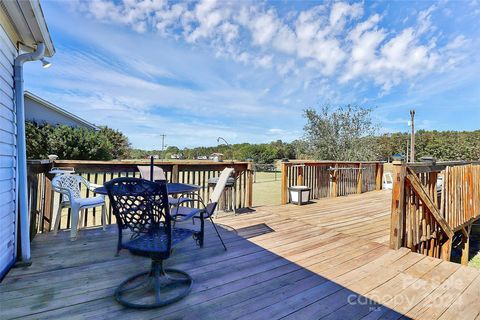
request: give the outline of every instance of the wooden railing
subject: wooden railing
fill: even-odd
[[[469,240],[472,223],[480,217],[480,163],[451,162],[435,163],[420,163],[406,164],[399,162],[394,162],[394,183],[392,193],[392,201],[390,246],[395,249],[406,247],[414,251],[428,256],[450,260],[454,236],[457,232],[461,238],[462,256],[461,261],[463,265],[468,263]]]
[[[382,189],[383,162],[342,162],[320,161],[308,161],[296,160],[282,163],[282,170],[281,203],[285,205],[288,201],[288,188],[295,185],[304,185],[311,188],[311,199],[342,196],[376,190]]]
[[[141,177],[136,165],[149,165],[149,162],[143,161],[44,161],[28,161],[28,178],[32,235],[36,232],[44,232],[52,230],[54,217],[60,202],[60,195],[52,190],[51,181],[54,175],[48,173],[52,167],[65,168],[72,168],[92,183],[100,184],[118,177]],[[232,201],[236,208],[252,207],[253,181],[252,163],[248,162],[177,161],[173,162],[164,162],[156,161],[154,166],[160,166],[165,172],[168,181],[200,185],[201,189],[199,195],[206,201],[212,191],[208,186],[208,179],[218,177],[223,168],[230,167],[235,169],[236,184],[234,190],[226,190],[219,204],[219,210],[231,209]],[[93,208],[88,211],[83,222],[85,226],[96,226],[101,225],[100,208]],[[60,223],[60,228],[70,228],[70,209],[64,209]],[[116,223],[108,199],[106,199],[107,209],[107,223]],[[83,187],[82,196],[92,196],[92,192]]]

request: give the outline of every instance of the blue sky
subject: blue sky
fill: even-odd
[[[53,66],[45,71],[37,64],[26,64],[26,89],[98,125],[105,125],[125,132],[134,147],[150,149],[160,147],[162,133],[167,135],[166,144],[182,147],[216,144],[216,137],[221,136],[231,142],[267,142],[278,139],[289,141],[301,137],[304,124],[302,109],[328,104],[334,106],[351,103],[375,108],[374,118],[379,124],[381,132],[407,131],[408,109],[416,108],[417,128],[444,130],[474,130],[480,128],[480,1],[365,1],[361,2],[281,1],[268,2],[230,1],[172,2],[160,0],[88,1],[49,1],[41,2],[57,52],[52,59]]]

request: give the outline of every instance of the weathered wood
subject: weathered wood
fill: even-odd
[[[254,180],[253,173],[254,175],[253,168],[253,163],[249,163],[247,169],[247,182],[246,197],[247,201],[246,206],[248,207],[252,207],[253,205],[253,196]]]
[[[140,177],[137,165],[148,165],[148,161],[69,161],[65,160],[59,161],[28,161],[29,183],[33,183],[36,176],[36,186],[41,200],[35,203],[31,202],[31,212],[38,212],[38,232],[50,231],[60,199],[59,195],[51,190],[50,186],[52,175],[47,175],[46,183],[42,183],[45,175],[53,166],[63,168],[72,168],[78,173],[93,183],[101,184],[116,177]],[[220,206],[228,209],[245,207],[246,203],[253,206],[252,197],[253,190],[251,180],[248,181],[248,167],[252,163],[244,162],[223,162],[201,161],[197,162],[187,161],[163,162],[155,160],[154,165],[159,165],[164,170],[169,181],[174,182],[197,184],[203,187],[200,191],[202,198],[207,200],[210,191],[208,187],[208,178],[205,173],[217,173],[228,167],[234,168],[237,181],[234,190],[227,189],[224,193],[228,193],[226,197],[222,197],[225,203],[228,202],[228,208],[224,205]],[[89,227],[99,225],[101,221],[96,214],[96,208],[88,209],[84,217],[84,224]],[[60,220],[60,229],[69,228],[70,224],[70,209],[65,209]],[[107,197],[106,202],[108,219],[109,223],[116,223]],[[93,196],[92,192],[82,187],[82,196]],[[250,196],[246,198],[248,186],[249,188]]]
[[[381,184],[381,177],[377,176],[383,174],[383,162],[350,162],[338,161],[336,162],[330,161],[293,160],[282,164],[282,170],[287,176],[282,178],[282,187],[281,191],[282,197],[282,204],[288,203],[288,199],[287,195],[289,187],[293,185],[303,185],[308,186],[311,190],[311,199],[317,199],[328,197],[345,196],[351,194],[377,190],[377,181]]]
[[[337,197],[338,195],[338,171],[335,170],[331,172],[331,197]]]
[[[281,165],[281,204],[283,205],[287,204],[288,200],[288,168],[287,164],[283,162]]]
[[[445,220],[441,215],[438,209],[428,193],[428,190],[423,186],[418,177],[410,172],[407,173],[407,179],[422,201],[427,207],[432,215],[433,215],[443,230],[449,238],[453,237],[454,232]]]
[[[376,189],[377,191],[382,189],[383,187],[383,181],[384,164],[382,163],[378,163],[374,166],[376,166]]]
[[[439,172],[443,170],[447,167],[460,166],[470,164],[480,164],[480,161],[446,161],[444,162],[437,162],[433,164],[432,163],[424,162],[409,163],[408,166],[411,169],[416,173],[420,173]]]
[[[357,180],[357,186],[356,190],[357,194],[361,194],[362,193],[363,185],[363,170],[362,163],[359,163],[358,165],[359,171],[358,169]]]
[[[462,231],[463,263],[467,263],[468,259],[469,235],[468,229],[474,222],[480,218],[480,170],[480,164],[466,164],[462,162],[447,162],[445,163],[415,163],[406,165],[408,172],[405,186],[407,195],[404,199],[406,209],[404,211],[406,226],[405,232],[406,236],[400,243],[413,251],[433,257],[449,260],[451,256],[452,244],[452,238],[455,232]],[[443,177],[441,190],[438,190],[437,179],[439,175]],[[399,219],[393,211],[394,207],[392,205],[392,218]],[[444,171],[437,171],[443,167]],[[394,188],[394,197],[397,195]]]
[[[461,264],[464,265],[468,265],[469,259],[470,242],[471,224],[466,227],[467,228],[462,228],[462,247]]]
[[[174,165],[172,166],[171,177],[171,182],[173,183],[177,183],[179,180],[179,167],[178,165]]]
[[[302,185],[304,184],[303,179],[303,171],[304,167],[300,166],[299,168],[298,166],[297,182],[298,185]]]
[[[53,196],[54,192],[51,185],[52,181],[51,176],[47,174],[45,174],[45,178],[44,205],[44,213],[43,218],[47,221],[48,225],[47,227],[46,225],[47,230],[51,230],[53,227]]]
[[[80,239],[73,243],[68,240],[68,232],[61,232],[56,238],[51,234],[38,235],[32,245],[33,266],[29,268],[12,269],[0,286],[0,304],[2,308],[2,319],[82,318],[87,319],[221,319],[232,318],[255,319],[317,319],[402,318],[436,319],[446,315],[453,318],[474,319],[480,311],[476,302],[479,298],[480,271],[414,253],[406,249],[391,250],[385,245],[347,233],[354,226],[366,228],[375,224],[360,220],[362,216],[374,218],[376,210],[383,208],[387,233],[389,210],[385,208],[390,196],[388,190],[322,200],[316,205],[298,207],[289,205],[257,208],[255,213],[217,219],[229,250],[224,252],[212,227],[208,223],[205,247],[199,250],[191,239],[179,245],[167,263],[190,274],[195,284],[190,294],[182,300],[159,309],[142,311],[121,307],[113,298],[113,292],[122,280],[149,267],[150,259],[132,255],[125,251],[115,258],[116,230],[111,227],[105,232],[94,229],[85,231]],[[357,214],[356,224],[347,225],[341,218],[346,219]],[[250,229],[273,229],[258,235],[251,234]],[[323,218],[323,223],[330,223],[329,229],[315,224]]]
[[[445,260],[446,261],[450,261],[451,257],[452,241],[453,240],[449,238],[441,244],[441,259]]]
[[[390,248],[394,249],[398,249],[402,246],[403,242],[405,217],[405,188],[406,166],[401,162],[393,162],[393,180],[392,195],[391,212],[390,235]]]

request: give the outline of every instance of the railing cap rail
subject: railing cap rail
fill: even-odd
[[[447,166],[457,166],[473,164],[480,164],[480,161],[465,161],[461,160],[463,161],[444,161],[432,163],[433,162],[420,162],[408,163],[404,163],[404,165],[417,173],[432,172],[436,172],[444,170]]]
[[[53,161],[49,160],[28,160],[27,163],[30,164],[47,164],[51,163],[56,164],[64,164],[93,165],[150,165],[150,159],[143,159],[141,160],[115,160],[109,161],[87,160],[57,160]],[[156,165],[217,165],[247,165],[252,162],[236,161],[228,161],[218,162],[207,160],[183,161],[179,160],[171,161],[167,161],[155,160],[154,163]]]
[[[37,165],[38,163],[38,165],[49,164],[53,162],[53,160],[45,159],[37,159],[33,160],[27,160],[27,164]]]
[[[281,162],[288,165],[291,164],[291,165],[306,164],[326,164],[324,165],[333,164],[383,164],[387,162],[383,161],[343,161],[323,160],[290,160],[287,162]]]

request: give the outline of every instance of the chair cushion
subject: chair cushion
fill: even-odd
[[[151,255],[158,254],[167,253],[168,250],[167,245],[168,238],[164,227],[155,232],[147,233],[149,234],[142,235],[123,244],[122,243],[122,247],[127,249],[131,251],[136,254],[146,254]],[[172,228],[172,242],[171,246],[173,247],[177,244],[186,239],[193,234],[192,230],[181,228]]]
[[[104,204],[104,196],[100,195],[98,196],[86,198],[76,198],[72,201],[74,201],[80,204],[81,207],[93,207],[100,206]]]
[[[199,214],[201,210],[197,208],[183,207],[185,206],[178,206],[180,207],[175,207],[171,209],[170,213],[174,220],[177,221],[183,221],[191,218],[195,216],[199,216]]]

